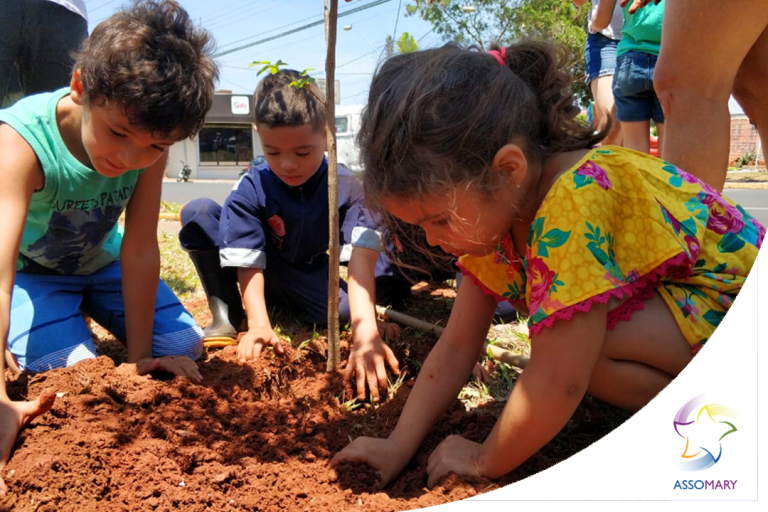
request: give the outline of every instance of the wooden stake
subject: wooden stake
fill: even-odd
[[[376,306],[376,310],[378,314],[385,318],[401,324],[407,326],[431,333],[439,337],[444,331],[444,327],[424,321],[396,311],[389,308],[384,308],[380,306]],[[514,353],[510,351],[494,345],[489,344],[487,339],[482,350],[482,354],[487,354],[489,348],[494,358],[507,364],[523,369],[528,364],[529,358]]]
[[[335,54],[338,8],[338,0],[324,0],[324,11],[327,48],[327,54],[325,66],[326,74],[326,91],[325,96],[328,163],[329,228],[329,254],[328,303],[328,348],[327,371],[334,371],[340,366],[339,313],[339,273],[340,257],[337,162],[335,112]]]

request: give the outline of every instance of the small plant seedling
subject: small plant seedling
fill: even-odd
[[[269,61],[258,61],[252,62],[248,65],[248,69],[258,65],[264,66],[257,72],[257,77],[263,73],[268,70],[274,75],[278,72],[281,66],[286,66],[288,63],[281,61],[283,60],[279,60],[274,64]]]
[[[407,373],[407,369],[404,368],[400,373],[397,379],[393,381],[388,377],[388,399],[392,399],[396,394],[399,389],[402,385],[405,380]]]

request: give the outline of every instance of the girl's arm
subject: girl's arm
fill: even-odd
[[[0,173],[4,185],[0,189],[0,216],[3,220],[3,227],[0,231],[0,471],[5,466],[17,437],[19,430],[35,416],[45,412],[52,406],[55,396],[49,389],[42,393],[48,398],[29,402],[11,402],[7,394],[5,382],[5,359],[8,347],[7,340],[10,322],[10,307],[19,249],[32,194],[44,186],[44,176],[34,152],[27,142],[10,126],[0,123]],[[0,497],[6,493],[6,487],[0,475]]]
[[[617,0],[600,0],[596,13],[592,20],[592,29],[597,32],[601,31],[610,25]]]
[[[376,251],[361,247],[354,247],[349,262],[348,290],[353,341],[347,366],[344,372],[344,380],[351,378],[353,372],[356,376],[356,384],[359,400],[365,400],[365,389],[367,384],[374,402],[379,402],[379,388],[387,389],[387,379],[385,361],[390,366],[395,374],[399,374],[399,366],[397,360],[389,346],[381,339],[378,328],[375,309],[375,266],[380,254]]]
[[[248,319],[248,331],[241,339],[238,345],[238,354],[241,361],[245,361],[258,359],[264,345],[271,345],[279,354],[284,352],[279,338],[272,329],[265,300],[263,269],[247,268],[238,268],[238,279],[245,308]]]
[[[140,176],[126,210],[125,229],[120,252],[121,267],[122,273],[121,277],[126,319],[126,341],[128,352],[128,362],[136,364],[138,373],[143,374],[160,369],[198,381],[202,379],[196,364],[187,356],[153,358],[152,346],[155,308],[160,272],[160,257],[157,236],[157,226],[159,215],[163,179],[168,156],[167,151]]]
[[[436,483],[446,474],[451,471],[463,474],[476,474],[490,478],[496,478],[509,472],[521,464],[553,438],[564,426],[579,404],[587,390],[593,370],[601,352],[606,331],[607,309],[606,304],[597,304],[588,312],[578,312],[568,321],[560,321],[538,333],[533,341],[530,362],[517,381],[507,404],[489,436],[481,446],[456,436],[447,439],[431,454],[428,469],[430,486]]]
[[[463,279],[445,331],[426,359],[395,428],[387,440],[359,438],[333,457],[332,464],[337,465],[343,462],[362,461],[378,469],[383,486],[396,476],[412,457],[421,442],[458,394],[466,382],[478,358],[494,314],[496,302],[470,279]]]

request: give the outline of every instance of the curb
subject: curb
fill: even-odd
[[[177,213],[160,213],[159,216],[159,220],[180,221],[180,215]]]

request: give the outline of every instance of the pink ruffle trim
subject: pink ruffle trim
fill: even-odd
[[[531,335],[540,332],[542,328],[552,326],[557,320],[570,320],[575,312],[588,312],[595,303],[606,303],[612,298],[622,299],[627,296],[631,299],[608,315],[608,329],[614,329],[619,320],[628,320],[633,312],[644,308],[643,302],[652,296],[653,291],[661,281],[662,277],[689,277],[692,273],[691,267],[692,262],[687,252],[682,252],[667,260],[635,281],[620,287],[609,290],[566,308],[553,313],[534,325],[529,325]]]

